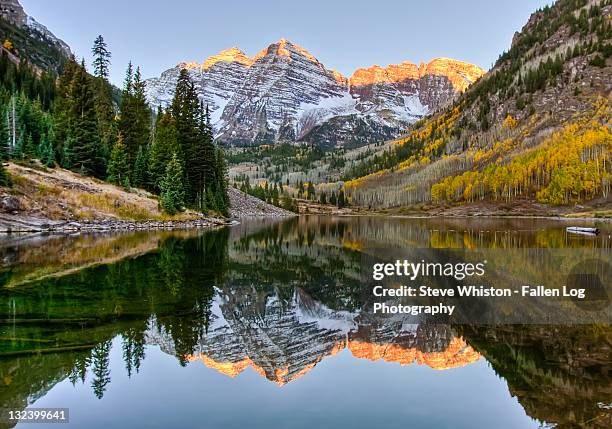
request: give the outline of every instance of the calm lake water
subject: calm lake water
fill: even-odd
[[[548,267],[520,249],[574,249],[596,256],[612,248],[612,225],[601,223],[598,237],[566,233],[567,222],[546,220],[492,219],[426,219],[332,218],[310,216],[275,222],[253,221],[218,230],[7,238],[0,240],[0,408],[55,407],[70,409],[70,427],[87,428],[132,427],[163,428],[463,428],[612,427],[612,327],[603,323],[571,326],[545,325],[505,325],[491,326],[409,322],[400,315],[385,317],[372,312],[369,292],[364,290],[361,267],[364,253],[376,248],[423,249],[491,249],[516,256],[507,258],[508,271],[533,272],[561,271],[561,267]]]

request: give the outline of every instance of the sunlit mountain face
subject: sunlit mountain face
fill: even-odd
[[[279,222],[258,221],[212,231],[21,238],[0,243],[1,269],[0,310],[0,407],[21,407],[53,400],[59,388],[68,399],[72,392],[101,400],[87,405],[92,411],[111,401],[136,401],[128,387],[164,383],[154,391],[168,400],[186,389],[184,374],[212,382],[217,396],[230,402],[241,393],[227,393],[235,386],[254,389],[272,403],[316,384],[320,389],[333,391],[341,386],[331,382],[330,369],[366,377],[372,371],[384,371],[386,377],[423,377],[432,392],[460,374],[497,383],[495,393],[481,385],[483,395],[501,395],[500,408],[518,406],[522,415],[566,429],[590,420],[591,427],[605,428],[610,394],[610,328],[605,326],[483,326],[449,325],[372,312],[371,294],[364,290],[361,274],[362,257],[373,248],[396,247],[407,249],[504,249],[506,273],[543,271],[542,261],[516,251],[531,248],[569,248],[597,253],[609,251],[611,245],[607,229],[597,237],[567,236],[563,224],[540,220],[420,220],[365,218],[322,218],[313,216]],[[337,394],[357,401],[349,389]],[[145,397],[151,387],[137,387]]]
[[[419,65],[407,61],[385,67],[375,66],[357,69],[349,78],[327,67],[303,47],[284,39],[271,44],[251,58],[237,47],[229,48],[209,57],[202,62],[184,62],[147,81],[147,97],[151,105],[166,107],[171,103],[180,71],[185,68],[194,82],[200,99],[209,107],[216,140],[231,145],[262,143],[269,144],[302,141],[324,146],[360,145],[372,141],[383,140],[403,134],[408,125],[448,104],[486,72],[476,65],[448,58],[437,58]]]

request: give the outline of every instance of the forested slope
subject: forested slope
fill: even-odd
[[[594,200],[608,201],[612,179],[610,117],[610,91],[612,87],[611,45],[611,27],[612,4],[611,0],[559,0],[554,5],[535,12],[520,33],[515,34],[511,48],[500,56],[493,69],[469,88],[449,108],[415,124],[406,137],[399,139],[393,147],[356,169],[366,175],[345,182],[345,190],[352,204],[376,207],[453,204],[486,201],[507,203],[520,199],[555,205]]]

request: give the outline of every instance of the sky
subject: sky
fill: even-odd
[[[141,67],[144,77],[153,77],[183,61],[203,62],[205,58],[227,48],[238,46],[250,57],[280,38],[285,38],[305,48],[327,67],[350,76],[355,69],[376,64],[382,66],[408,61],[416,63],[427,62],[436,57],[448,57],[476,64],[486,69],[490,68],[500,54],[510,46],[513,34],[523,26],[532,12],[547,4],[551,0],[402,0],[308,0],[304,1],[242,0],[110,0],[94,1],[72,0],[20,0],[26,12],[70,45],[77,57],[91,63],[91,46],[98,33],[103,35],[112,53],[111,81],[120,86],[129,60]]]

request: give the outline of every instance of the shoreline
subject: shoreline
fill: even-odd
[[[335,210],[335,207],[312,204],[299,215],[316,215],[342,217],[372,217],[418,219],[539,219],[565,221],[582,221],[612,223],[612,207],[594,208],[583,211],[574,211],[559,209],[555,212],[540,210],[505,211],[486,208],[475,210],[471,207],[455,207],[451,209],[437,210],[419,210],[385,209],[379,210],[362,207],[347,207]]]
[[[64,233],[87,232],[128,231],[182,230],[187,229],[201,229],[235,225],[239,223],[236,219],[211,218],[187,220],[171,220],[167,221],[153,220],[136,221],[132,220],[118,220],[112,219],[96,221],[84,221],[52,220],[37,218],[21,218],[9,219],[0,216],[0,235],[8,236],[13,234],[36,233]]]
[[[184,230],[193,229],[202,229],[238,225],[246,218],[207,218],[187,220],[126,220],[112,219],[93,221],[52,220],[41,218],[4,216],[0,214],[0,236],[29,233],[58,233],[132,231]],[[468,219],[472,220],[501,219],[516,220],[514,219],[560,221],[566,223],[573,222],[598,222],[608,224],[612,223],[612,218],[529,215],[510,214],[506,215],[467,215],[451,214],[447,215],[425,214],[387,214],[371,211],[355,211],[347,213],[307,213],[295,214],[295,216],[358,217],[371,217],[395,219]],[[254,216],[247,219],[279,219],[281,216]],[[288,219],[293,216],[281,217]]]
[[[612,223],[612,218],[604,217],[581,217],[559,216],[533,215],[521,215],[517,214],[501,215],[463,215],[453,214],[445,215],[425,214],[421,215],[415,214],[383,214],[375,212],[370,213],[337,214],[333,216],[346,217],[364,217],[368,216],[389,218],[410,219],[537,219],[546,220],[569,221],[586,221],[597,222]]]

